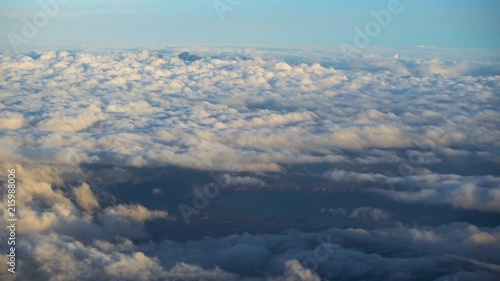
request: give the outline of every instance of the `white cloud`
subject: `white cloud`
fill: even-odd
[[[100,209],[96,197],[88,183],[75,186],[67,183],[85,177],[77,167],[59,166],[52,167],[39,165],[27,167],[16,165],[20,185],[19,218],[19,234],[23,235],[23,242],[18,245],[19,257],[23,263],[23,270],[19,272],[19,280],[31,280],[36,276],[37,280],[105,280],[122,279],[145,280],[159,279],[174,280],[254,280],[258,281],[297,280],[321,280],[320,276],[330,279],[342,278],[361,279],[373,276],[373,267],[382,276],[406,276],[411,279],[424,273],[434,277],[457,273],[457,269],[466,268],[489,281],[499,274],[496,265],[500,262],[497,254],[500,240],[500,228],[479,227],[466,223],[455,223],[432,227],[419,226],[411,227],[396,225],[379,229],[342,229],[334,228],[318,233],[295,232],[270,235],[254,235],[246,234],[184,242],[167,241],[135,244],[134,239],[144,237],[144,221],[154,219],[166,219],[169,215],[164,211],[153,211],[139,205],[115,205]],[[379,208],[361,207],[348,212],[342,209],[336,213],[357,219],[381,221],[391,220],[391,214]],[[318,236],[335,246],[328,252],[328,257],[318,262],[317,268],[308,268],[305,259],[315,256],[316,247],[331,245],[318,244]],[[421,180],[439,182],[435,176],[418,176]],[[374,254],[380,249],[391,252],[390,256]],[[248,279],[249,268],[258,274]],[[448,181],[461,180],[456,176],[448,176]],[[1,166],[1,177],[5,176],[6,168]],[[5,220],[5,208],[0,208],[0,213]],[[416,250],[420,255],[414,256],[407,254]],[[359,268],[359,261],[363,261],[364,267]],[[88,214],[91,208],[96,215]]]
[[[0,129],[4,129],[15,130],[23,127],[25,122],[24,117],[21,113],[17,113],[13,112],[5,111],[0,108]]]
[[[500,81],[494,69],[479,61],[463,61],[458,63],[462,69],[437,78],[434,70],[425,70],[424,66],[437,64],[456,69],[457,62],[423,60],[400,56],[399,60],[382,56],[364,56],[353,58],[350,66],[333,58],[320,64],[312,59],[300,58],[290,50],[288,56],[270,51],[246,51],[246,61],[232,56],[205,59],[187,64],[172,54],[159,58],[151,52],[124,53],[102,52],[41,52],[24,55],[3,55],[0,68],[9,81],[0,91],[3,97],[0,130],[18,130],[10,134],[32,140],[19,144],[18,150],[32,149],[38,155],[52,155],[51,161],[62,163],[74,162],[118,164],[140,166],[171,164],[205,169],[268,170],[279,171],[282,164],[307,163],[329,163],[333,158],[348,162],[353,160],[346,156],[345,151],[415,149],[415,143],[432,139],[444,154],[435,156],[434,162],[440,161],[447,149],[460,149],[491,161],[497,161],[489,152],[498,145],[500,133],[495,124],[498,114],[494,92]],[[54,148],[72,148],[72,156],[47,152]],[[161,131],[173,135],[169,141],[157,136]],[[381,156],[373,156],[362,161],[376,162]],[[474,69],[481,71],[481,76],[469,76]],[[457,110],[457,101],[469,104]],[[474,153],[480,145],[483,152]],[[50,144],[59,137],[65,139]]]
[[[118,205],[113,207],[106,210],[106,214],[115,215],[122,215],[137,221],[143,221],[158,218],[166,218],[168,214],[164,211],[151,211],[144,207],[139,205],[128,206],[122,205]]]
[[[257,187],[261,187],[265,185],[265,182],[257,178],[245,176],[232,176],[229,174],[225,174],[221,176],[224,183],[225,184],[231,186],[246,186]]]
[[[477,227],[464,222],[431,227],[420,226],[411,228],[396,224],[384,229],[332,229],[319,233],[299,233],[272,235],[237,235],[182,243],[171,241],[141,243],[136,240],[149,238],[145,225],[151,220],[171,218],[165,210],[152,210],[140,205],[106,205],[78,166],[85,163],[114,165],[107,181],[114,183],[128,181],[132,176],[118,166],[139,167],[173,165],[205,170],[222,170],[224,183],[231,185],[265,186],[265,176],[234,176],[230,171],[263,172],[281,172],[287,165],[318,163],[339,165],[321,174],[327,180],[377,185],[393,179],[398,184],[396,189],[378,192],[400,202],[448,205],[456,208],[493,213],[500,213],[499,180],[497,176],[445,174],[436,172],[467,163],[482,163],[494,168],[500,164],[497,90],[500,84],[498,67],[484,61],[413,58],[400,53],[398,58],[362,55],[348,59],[322,54],[315,58],[303,58],[302,53],[255,50],[240,51],[247,58],[225,55],[187,63],[177,58],[175,48],[162,58],[151,52],[47,51],[21,55],[1,54],[0,69],[4,78],[0,83],[0,175],[4,178],[7,165],[14,162],[19,175],[19,234],[24,237],[19,249],[24,268],[18,280],[106,280],[119,279],[148,280],[247,280],[248,267],[261,274],[255,280],[320,280],[319,275],[334,280],[341,278],[361,280],[374,272],[393,280],[415,279],[425,273],[434,279],[452,276],[491,280],[498,276],[500,229]],[[350,210],[339,208],[322,211],[358,220],[390,221],[392,215],[381,208],[361,207]],[[337,247],[316,271],[305,268],[301,261],[314,255],[317,236],[329,235]],[[370,170],[378,165],[396,165],[411,157],[422,159],[412,175],[388,177],[383,172]],[[0,204],[0,217],[7,218],[3,199]],[[210,48],[200,48],[200,53],[210,53]],[[392,255],[378,254],[381,248]],[[409,255],[412,251],[420,253],[418,257]],[[467,267],[471,272],[456,271]]]
[[[386,176],[378,174],[365,173],[361,173],[341,170],[335,170],[323,173],[322,177],[333,181],[346,182],[366,182],[370,183],[381,182],[385,182]]]
[[[99,204],[90,187],[87,183],[83,183],[80,187],[75,187],[73,190],[77,204],[84,210],[89,212],[98,207],[99,207]]]
[[[94,105],[92,105],[74,114],[64,114],[60,112],[52,112],[44,115],[42,120],[37,124],[37,129],[41,131],[66,132],[77,132],[88,128],[98,121],[101,121],[105,119],[105,116],[102,112],[100,108]]]

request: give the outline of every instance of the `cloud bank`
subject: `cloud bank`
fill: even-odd
[[[498,104],[499,71],[489,69],[488,75],[476,70],[475,76],[460,69],[488,69],[479,61],[458,62],[370,56],[352,58],[351,70],[341,66],[341,61],[328,63],[296,63],[262,58],[256,55],[242,59],[238,56],[208,57],[188,63],[177,57],[145,52],[97,53],[49,51],[22,55],[1,54],[0,67],[4,78],[0,90],[2,97],[0,115],[1,143],[16,152],[19,161],[42,161],[46,163],[64,163],[75,162],[138,166],[149,166],[171,164],[208,170],[251,171],[280,171],[284,164],[393,161],[395,156],[370,154],[377,150],[420,150],[419,145],[432,141],[438,150],[427,152],[434,162],[445,161],[454,150],[475,159],[499,163],[498,150],[500,136]],[[347,153],[367,151],[370,159],[353,158]],[[440,68],[432,67],[440,63],[447,65]]]
[[[500,163],[499,92],[500,73],[496,65],[483,61],[368,55],[314,59],[303,58],[287,52],[277,55],[271,51],[245,51],[244,56],[231,54],[207,55],[185,60],[170,52],[124,51],[46,51],[27,54],[0,53],[0,69],[3,78],[0,82],[0,175],[4,180],[7,168],[15,167],[19,176],[19,271],[15,280],[303,280],[496,280],[500,274],[500,227],[480,227],[467,222],[455,222],[439,226],[407,225],[391,223],[392,214],[382,209],[365,206],[351,209],[325,208],[324,213],[379,223],[378,229],[337,228],[311,233],[296,231],[278,234],[242,234],[184,242],[152,240],[146,223],[177,219],[166,211],[150,209],[138,204],[119,204],[105,196],[106,190],[99,190],[78,165],[87,164],[150,168],[172,165],[208,171],[223,171],[220,181],[229,186],[265,187],[267,183],[265,173],[284,173],[292,165],[322,164],[326,168],[313,176],[332,183],[362,185],[377,195],[410,204],[445,205],[459,209],[500,214],[500,182],[497,171]],[[0,216],[7,218],[5,199],[1,197]],[[152,193],[160,197],[163,191],[155,188]],[[11,280],[14,276],[3,274],[0,279]]]

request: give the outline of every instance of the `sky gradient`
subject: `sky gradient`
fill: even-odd
[[[312,1],[290,0],[286,1],[270,0],[244,0],[222,13],[217,13],[213,0],[146,0],[142,1],[126,0],[85,1],[69,0],[68,4],[60,5],[60,9],[34,37],[29,39],[27,45],[138,45],[165,44],[220,44],[294,46],[304,46],[352,44],[356,33],[354,28],[364,29],[366,24],[374,19],[370,12],[386,9],[390,0],[362,1],[342,1],[320,0]],[[394,15],[386,27],[382,27],[378,35],[371,38],[370,45],[388,47],[408,47],[422,45],[449,48],[500,48],[500,32],[498,14],[500,10],[500,2],[492,0],[454,0],[422,1],[400,0],[403,10],[400,14]],[[43,10],[36,0],[7,0],[0,3],[0,31],[2,46],[9,44],[9,31],[22,36],[23,17],[31,20],[34,14]],[[222,0],[218,4],[231,1]]]

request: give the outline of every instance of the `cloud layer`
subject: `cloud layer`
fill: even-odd
[[[455,222],[439,226],[407,225],[392,221],[392,214],[381,208],[363,206],[350,209],[324,208],[323,213],[378,224],[374,229],[337,228],[311,233],[299,231],[277,234],[242,234],[184,242],[172,241],[152,241],[146,223],[178,219],[165,211],[149,209],[139,204],[117,203],[96,186],[78,165],[89,164],[150,168],[172,165],[208,171],[222,171],[219,182],[230,187],[263,188],[275,174],[287,176],[287,168],[294,165],[322,164],[322,170],[307,175],[337,185],[359,185],[377,195],[410,204],[445,205],[464,210],[500,214],[500,182],[497,169],[500,165],[499,94],[500,73],[498,67],[482,60],[450,60],[400,55],[394,56],[363,55],[315,58],[306,58],[291,52],[277,54],[270,50],[246,50],[238,54],[203,55],[198,61],[184,61],[172,50],[156,51],[46,51],[27,54],[0,53],[0,177],[5,180],[7,168],[15,168],[19,177],[18,203],[19,271],[14,280],[253,280],[497,280],[500,275],[500,227],[480,227],[467,222]],[[0,216],[7,218],[3,191]],[[152,193],[159,197],[165,191],[155,187]],[[0,275],[1,280],[13,280],[13,275]],[[131,179],[134,175],[123,174],[116,176]],[[109,183],[119,182],[110,176]]]
[[[251,57],[206,57],[194,62],[186,62],[176,57],[145,52],[107,53],[54,52],[50,51],[23,55],[0,55],[0,68],[5,78],[1,83],[0,125],[2,146],[14,150],[21,160],[57,163],[103,163],[117,165],[145,166],[171,164],[208,170],[279,171],[283,164],[394,161],[387,155],[377,155],[371,151],[402,149],[420,152],[419,146],[431,141],[437,148],[426,155],[434,162],[444,161],[453,153],[499,164],[498,96],[499,72],[491,69],[489,75],[461,70],[488,69],[482,62],[421,60],[401,56],[397,59],[374,56],[351,58],[351,70],[342,65],[342,61],[305,64],[266,59],[255,55]],[[368,151],[364,158],[349,158],[349,151]]]
[[[77,187],[63,183],[85,178],[81,171],[66,167],[59,168],[44,166],[23,167],[18,165],[14,167],[19,177],[19,215],[18,234],[22,242],[17,246],[20,263],[16,280],[60,280],[309,280],[357,280],[369,278],[377,280],[443,280],[457,278],[465,280],[495,280],[500,274],[500,228],[477,227],[468,223],[453,223],[436,227],[396,225],[368,230],[357,228],[340,229],[336,228],[316,233],[293,232],[270,235],[255,235],[245,234],[183,242],[170,241],[139,243],[131,241],[138,238],[147,238],[144,221],[169,219],[167,212],[150,210],[142,206],[126,205],[113,205],[96,196],[85,182]],[[352,218],[364,220],[386,221],[392,218],[385,210],[361,206],[349,212],[330,209],[325,211],[338,215],[348,215]],[[7,215],[2,207],[1,214],[5,220]],[[13,276],[4,275],[5,281]]]

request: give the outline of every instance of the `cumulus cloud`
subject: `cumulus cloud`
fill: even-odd
[[[120,204],[102,208],[90,186],[85,181],[75,187],[65,181],[83,181],[86,177],[78,167],[66,166],[59,166],[33,165],[27,166],[15,165],[8,168],[14,168],[19,178],[17,186],[22,186],[17,192],[16,202],[18,210],[17,214],[19,221],[18,233],[22,235],[34,234],[57,234],[75,237],[81,241],[88,241],[94,239],[113,239],[120,236],[138,238],[144,236],[144,222],[153,219],[167,219],[168,213],[164,211],[152,211],[140,205],[124,205]],[[6,220],[8,216],[5,208],[1,212],[1,216]],[[2,162],[2,178],[8,166]]]
[[[100,108],[96,106],[92,105],[75,114],[65,114],[58,112],[49,113],[42,115],[42,120],[37,124],[37,128],[41,131],[52,131],[56,132],[60,131],[65,132],[77,132],[85,129],[93,125],[95,122],[100,121],[105,119]]]
[[[400,53],[397,59],[380,55],[362,55],[348,58],[322,55],[316,58],[304,58],[302,53],[255,50],[233,55],[212,56],[199,48],[203,59],[182,60],[170,49],[160,55],[152,52],[45,51],[26,54],[0,54],[0,70],[6,79],[0,81],[0,177],[4,180],[6,168],[14,167],[19,175],[18,212],[19,258],[23,267],[16,276],[18,280],[185,280],[401,280],[463,278],[467,280],[498,280],[500,230],[496,227],[483,227],[464,222],[436,226],[388,224],[393,214],[379,207],[325,208],[321,212],[356,220],[377,222],[377,228],[336,228],[314,233],[296,231],[278,234],[242,234],[184,242],[172,241],[151,241],[147,223],[173,218],[166,210],[152,210],[141,205],[120,203],[109,199],[78,165],[84,164],[112,165],[104,181],[115,183],[131,181],[132,176],[119,166],[158,167],[173,165],[195,169],[222,171],[221,183],[231,186],[266,187],[266,172],[285,175],[288,167],[298,164],[323,164],[325,168],[313,176],[328,182],[354,183],[370,187],[393,183],[388,190],[376,189],[378,194],[404,203],[446,205],[461,209],[493,213],[500,213],[499,178],[493,172],[500,162],[498,152],[500,136],[497,89],[500,85],[499,68],[486,61],[417,58]],[[1,192],[0,216],[6,220],[5,192]],[[143,191],[159,198],[168,188]],[[327,258],[318,258],[317,246],[322,246]],[[396,166],[402,163],[413,165],[409,172]],[[328,244],[318,244],[318,237],[326,238]],[[316,267],[303,261],[317,261]]]
[[[375,192],[389,197],[397,201],[412,203],[441,204],[449,205],[458,208],[469,210],[478,210],[484,212],[489,212],[500,213],[500,178],[491,176],[473,177],[465,177],[457,175],[430,174],[401,178],[396,178],[396,181],[403,182],[402,187],[394,190],[375,190]]]
[[[229,174],[226,174],[222,175],[222,180],[225,185],[234,186],[251,186],[257,187],[266,185],[264,184],[266,183],[257,178],[245,176],[232,176]]]
[[[90,211],[95,208],[99,207],[99,204],[92,191],[87,183],[83,183],[80,187],[73,188],[73,192],[75,196],[77,204],[84,210],[86,211]]]
[[[352,57],[353,63],[346,65],[332,58],[329,62],[297,57],[292,51],[282,54],[259,50],[245,52],[245,60],[238,56],[210,56],[205,49],[198,49],[207,55],[201,60],[186,62],[173,55],[160,55],[149,52],[40,52],[32,54],[1,55],[0,68],[9,80],[9,87],[1,87],[2,103],[0,129],[15,137],[25,139],[15,149],[31,160],[43,154],[45,162],[65,163],[69,161],[137,166],[150,166],[171,164],[208,170],[257,171],[280,171],[285,164],[394,161],[394,156],[373,153],[369,159],[351,156],[352,151],[390,151],[395,149],[418,150],[418,144],[432,139],[437,148],[433,155],[427,153],[429,164],[449,160],[450,150],[459,150],[478,158],[498,164],[495,148],[500,138],[497,121],[499,114],[494,105],[499,103],[494,91],[498,86],[498,72],[481,61],[423,60],[401,55],[398,60],[381,56]],[[469,75],[473,69],[481,69],[481,75]],[[458,106],[458,101],[469,104],[467,108]],[[56,153],[62,149],[73,149],[64,153]]]
[[[434,278],[464,274],[494,280],[499,274],[496,264],[500,263],[496,248],[500,245],[500,229],[479,227],[466,223],[455,223],[433,227],[395,225],[387,228],[363,229],[343,229],[335,228],[315,233],[294,232],[278,234],[254,235],[246,234],[184,242],[168,241],[140,243],[132,240],[145,237],[144,221],[169,218],[167,212],[150,210],[142,206],[121,204],[105,206],[106,202],[99,203],[92,186],[84,182],[76,186],[68,183],[87,178],[78,167],[58,166],[14,166],[19,176],[20,193],[18,234],[24,238],[17,248],[24,268],[18,274],[19,280],[31,280],[36,276],[37,280],[116,280],[259,280],[314,280],[346,278],[351,279],[361,279],[376,275],[388,280],[414,279],[423,274]],[[323,211],[362,220],[385,221],[391,219],[391,214],[379,208],[359,207],[351,210],[327,208]],[[380,250],[392,252],[390,256],[372,254]],[[6,218],[5,208],[1,208],[1,216]],[[318,255],[318,247],[322,247],[322,254]],[[414,257],[407,253],[420,253]],[[6,169],[2,166],[2,178]],[[360,268],[360,261],[366,266]],[[311,264],[311,258],[317,262]]]
[[[20,113],[18,113],[7,111],[2,110],[0,106],[0,129],[6,129],[15,130],[20,128],[23,127],[24,123],[24,116]]]
[[[335,181],[346,182],[383,182],[386,180],[386,176],[378,174],[364,173],[353,172],[342,170],[335,170],[323,173],[323,178]]]

